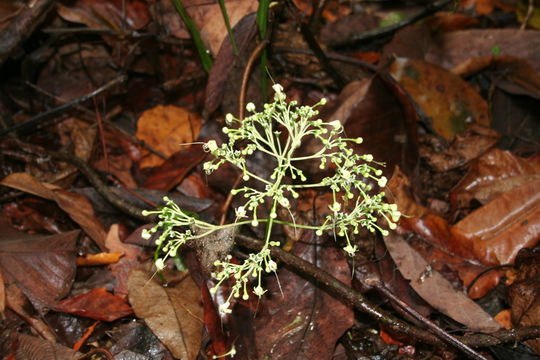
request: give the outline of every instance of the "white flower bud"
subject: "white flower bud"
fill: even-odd
[[[279,84],[274,84],[272,87],[274,91],[278,94],[282,93],[283,91],[283,87]]]
[[[159,258],[155,261],[155,265],[158,271],[160,271],[164,269],[165,267],[165,263],[163,259],[161,258]]]
[[[254,112],[255,111],[255,107],[254,103],[251,102],[246,105],[246,110],[250,112]]]
[[[218,148],[217,144],[215,140],[209,140],[205,145],[205,149],[206,149],[211,152],[213,152],[218,149]]]

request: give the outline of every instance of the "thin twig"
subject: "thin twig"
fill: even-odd
[[[256,60],[260,55],[265,48],[269,43],[269,39],[265,39],[254,49],[249,58],[243,73],[242,82],[239,97],[239,118],[241,121],[244,117],[245,101],[247,90],[247,86],[250,74],[254,64]]]
[[[395,295],[379,281],[375,281],[369,284],[375,288],[388,298],[395,302],[400,308],[419,321],[438,336],[442,340],[459,350],[468,355],[470,358],[478,360],[487,360],[487,358],[477,352],[473,349],[449,334],[438,326],[433,322],[409,306],[403,301]]]
[[[153,147],[149,145],[144,141],[137,138],[131,134],[120,128],[115,124],[110,121],[111,116],[108,113],[104,118],[104,123],[108,128],[121,133],[125,137],[130,139],[130,141],[140,146],[159,157],[163,159],[167,159],[167,156]],[[56,101],[62,104],[64,104],[68,101],[51,93],[45,90],[34,84],[27,81],[26,84],[28,86],[40,93],[55,100]],[[83,106],[77,104],[72,107],[88,116],[88,120],[85,121],[94,122],[94,113],[88,109]]]
[[[36,130],[46,125],[47,124],[39,124],[43,119],[51,115],[58,113],[76,105],[86,101],[99,94],[107,90],[115,85],[124,81],[128,78],[124,75],[120,75],[99,88],[79,98],[42,113],[25,122],[15,125],[7,129],[0,130],[0,136],[14,131],[28,129],[35,127],[34,130]]]
[[[349,287],[325,271],[300,258],[277,247],[272,247],[272,256],[287,265],[296,272],[321,284],[329,291],[356,309],[365,313],[394,331],[435,346],[446,347],[446,343],[427,331],[420,329],[401,320],[372,304],[359,292]],[[507,330],[502,330],[489,334],[473,334],[457,337],[464,345],[472,347],[484,347],[536,338],[540,338],[540,326],[533,326],[523,328]],[[258,251],[265,245],[262,241],[243,235],[236,235],[236,243],[248,249]]]
[[[347,45],[357,45],[367,43],[377,39],[389,36],[396,32],[396,31],[436,12],[448,5],[455,0],[443,0],[427,5],[423,11],[409,18],[389,26],[383,28],[379,28],[359,34],[356,34],[348,38],[336,36],[328,45],[330,46],[337,47]]]
[[[346,84],[345,80],[334,67],[330,62],[327,57],[325,53],[321,48],[319,44],[311,32],[307,24],[302,23],[300,27],[302,35],[304,39],[308,45],[315,55],[320,64],[326,73],[331,77],[338,88],[342,89]]]

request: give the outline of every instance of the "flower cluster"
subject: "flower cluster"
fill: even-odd
[[[213,159],[203,165],[204,171],[209,175],[227,161],[242,170],[244,182],[252,179],[263,184],[257,188],[245,186],[232,190],[232,194],[244,196],[245,202],[235,210],[237,219],[235,223],[220,226],[209,224],[182,210],[169,199],[163,208],[149,213],[158,213],[159,223],[143,235],[148,236],[159,229],[161,233],[156,243],[164,255],[155,262],[158,268],[163,267],[165,258],[175,255],[179,247],[187,241],[204,237],[213,232],[227,227],[249,224],[257,226],[262,223],[266,226],[265,244],[261,251],[251,255],[240,264],[230,263],[231,257],[214,262],[218,270],[214,275],[217,283],[212,292],[227,279],[234,279],[231,294],[220,310],[228,312],[232,297],[249,298],[248,285],[255,281],[254,293],[260,297],[265,291],[261,284],[262,274],[276,271],[277,266],[270,256],[270,247],[280,244],[270,240],[274,224],[289,224],[277,218],[279,206],[290,212],[291,198],[298,198],[300,190],[317,188],[332,191],[333,203],[329,205],[330,213],[321,224],[316,226],[296,224],[288,225],[316,230],[317,236],[329,231],[346,239],[345,251],[352,256],[357,250],[350,235],[358,233],[360,228],[389,233],[376,222],[381,218],[385,219],[390,229],[395,228],[400,215],[396,205],[384,202],[384,192],[377,191],[373,194],[374,187],[384,188],[387,181],[379,167],[383,164],[374,161],[373,156],[356,154],[350,145],[362,143],[362,138],[343,138],[343,127],[339,120],[327,122],[317,118],[317,107],[326,103],[325,98],[313,106],[298,106],[295,101],[287,102],[282,86],[274,85],[274,102],[264,105],[263,111],[257,112],[254,104],[250,103],[245,108],[252,114],[244,119],[238,119],[229,113],[226,117],[227,126],[222,129],[229,139],[220,145],[214,140],[208,141],[203,147],[213,155]],[[263,153],[275,163],[273,171],[267,179],[249,170],[247,158],[256,152]],[[299,164],[306,161],[318,161],[320,169],[333,169],[333,174],[315,183],[309,183]],[[321,146],[311,154],[298,155],[297,151],[303,143],[311,137]],[[269,218],[258,219],[259,206],[269,206]]]

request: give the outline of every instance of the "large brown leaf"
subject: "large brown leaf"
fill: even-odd
[[[500,325],[489,316],[480,306],[470,299],[463,293],[454,289],[450,283],[437,271],[433,269],[425,259],[399,235],[392,233],[383,239],[390,253],[401,273],[406,279],[410,280],[410,284],[417,293],[433,307],[443,313],[474,331],[491,332],[500,329]]]
[[[196,358],[202,341],[203,315],[202,307],[200,303],[200,290],[189,276],[185,277],[178,285],[165,287],[150,273],[140,270],[134,270],[131,274],[128,282],[129,294],[129,300],[137,316],[145,321],[150,328],[176,358],[191,360]]]
[[[467,129],[467,124],[474,123],[485,126],[489,126],[490,121],[488,105],[484,99],[466,82],[456,75],[444,69],[421,60],[398,58],[392,63],[390,70],[391,75],[402,85],[432,121],[428,126],[432,127],[437,133],[449,139]]]
[[[470,214],[452,227],[451,232],[463,248],[470,250],[478,260],[487,265],[496,265],[512,263],[520,249],[524,247],[531,247],[537,244],[540,239],[540,178],[503,194]]]
[[[10,187],[32,194],[54,201],[94,240],[101,250],[105,251],[105,241],[106,233],[104,228],[100,221],[96,218],[92,206],[86,197],[59,188],[54,185],[42,182],[31,176],[25,173],[14,173],[4,178],[0,183],[2,185]]]
[[[0,267],[7,280],[14,282],[19,286],[37,309],[42,310],[55,304],[57,299],[68,294],[74,279],[76,266],[75,261],[76,256],[75,242],[81,231],[74,231],[53,235],[30,235],[13,230],[5,221],[0,221],[0,230],[2,234],[0,241]]]

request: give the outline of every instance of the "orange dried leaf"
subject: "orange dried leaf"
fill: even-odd
[[[500,324],[505,328],[507,329],[511,329],[512,328],[511,317],[511,311],[510,309],[506,309],[501,311],[496,315],[495,314],[494,320],[496,321]]]
[[[115,252],[110,253],[104,252],[96,254],[87,254],[86,256],[77,258],[77,266],[93,266],[106,265],[118,262],[123,253]]]
[[[168,156],[178,151],[181,145],[192,142],[197,138],[201,127],[201,120],[199,116],[183,108],[172,105],[159,105],[144,112],[138,120],[136,136],[139,139],[144,141],[149,145]],[[152,167],[160,165],[164,160],[146,151],[145,156],[139,165],[142,167]]]
[[[134,312],[129,305],[120,297],[107,292],[105,288],[96,288],[84,294],[60,301],[55,308],[56,311],[73,314],[97,320],[108,321],[113,321],[126,316],[130,315]]]

